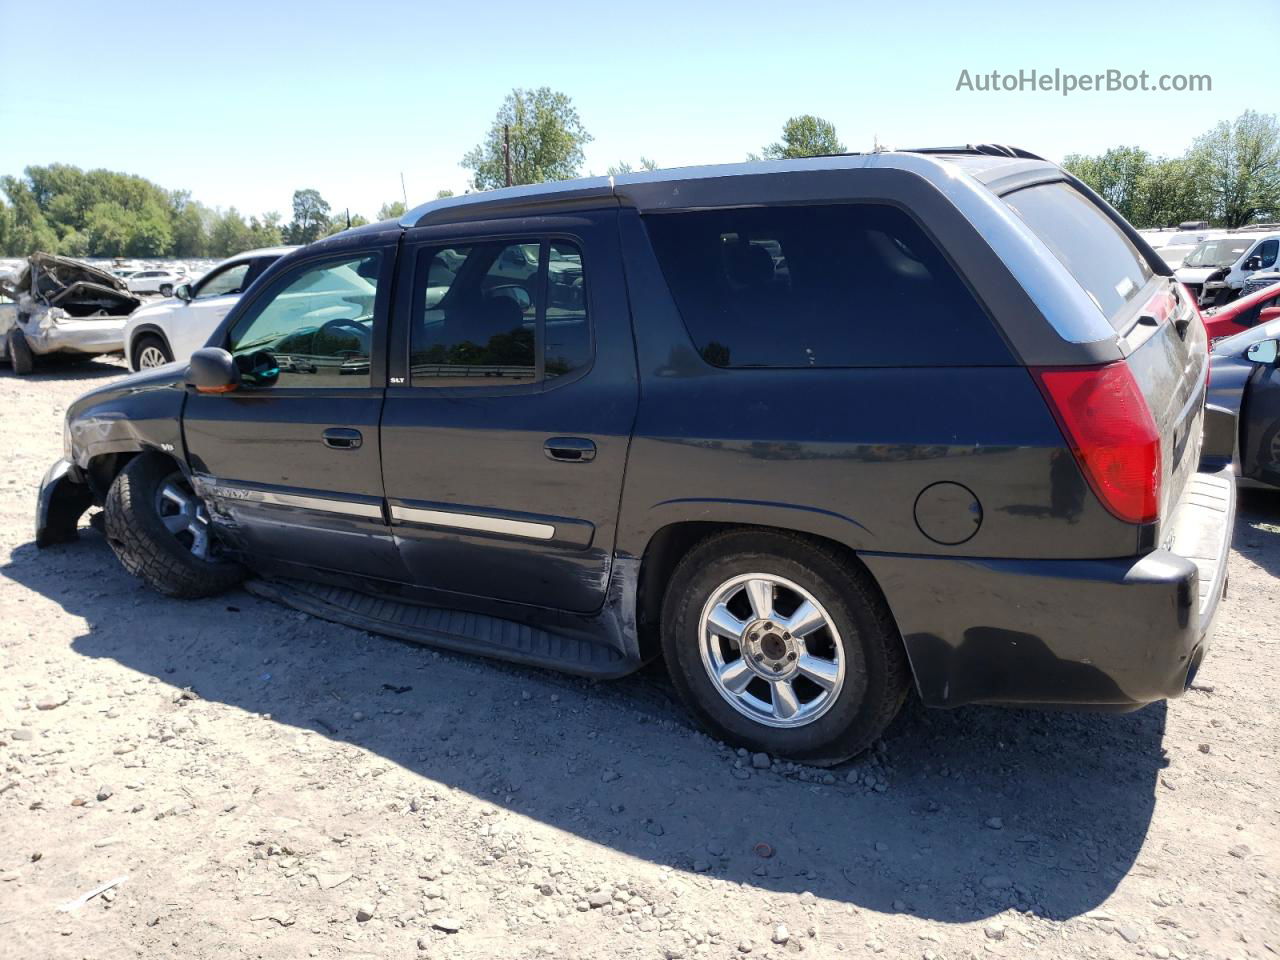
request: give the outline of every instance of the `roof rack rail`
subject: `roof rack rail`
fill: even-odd
[[[1046,158],[1021,148],[999,144],[968,144],[961,146],[908,148],[898,152],[937,154],[954,153],[999,156],[1012,158],[1044,161]]]
[[[1234,228],[1229,228],[1226,232],[1233,233],[1248,233],[1273,230],[1280,230],[1280,223],[1276,222],[1262,222],[1264,223],[1250,224]]]

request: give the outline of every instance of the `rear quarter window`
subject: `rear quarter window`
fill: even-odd
[[[740,208],[648,215],[644,221],[661,268],[689,333],[704,360],[715,366],[797,368],[996,365],[1012,363],[1011,354],[987,314],[932,240],[910,216],[894,206],[866,203],[837,205]]]
[[[1003,196],[1004,201],[1051,251],[1105,316],[1116,326],[1126,304],[1136,297],[1153,274],[1152,268],[1116,224],[1086,196],[1064,181],[1028,187]]]

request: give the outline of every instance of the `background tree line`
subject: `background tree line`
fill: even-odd
[[[215,211],[194,200],[187,191],[166,189],[135,175],[55,164],[25,169],[23,177],[0,177],[0,255],[23,256],[38,249],[74,256],[142,256],[221,257],[254,247],[310,242],[347,227],[347,214],[334,211],[315,188],[296,190],[288,223],[277,213],[246,217],[235,208]],[[1137,146],[1120,146],[1098,155],[1069,154],[1062,164],[1095,189],[1137,227],[1164,226],[1200,219],[1229,228],[1280,218],[1280,127],[1275,116],[1248,111],[1198,136],[1181,157],[1158,157]],[[482,142],[462,157],[461,165],[471,171],[471,186],[478,190],[572,178],[583,174],[584,146],[592,140],[569,96],[544,87],[513,90],[503,101]],[[779,139],[748,159],[785,159],[846,152],[832,122],[805,113],[786,120]],[[384,203],[376,216],[380,220],[404,215],[404,202]],[[634,171],[633,164],[623,160],[607,169],[610,176]],[[640,157],[639,169],[654,170],[656,162]],[[362,216],[352,215],[351,226],[369,222]]]
[[[1098,192],[1137,228],[1171,226],[1185,221],[1206,220],[1217,226],[1235,228],[1253,223],[1280,220],[1280,130],[1276,116],[1247,111],[1232,121],[1224,121],[1197,137],[1182,156],[1157,158],[1138,146],[1115,147],[1099,155],[1068,155],[1062,165]]]
[[[192,199],[188,191],[165,189],[140,176],[103,170],[85,170],[64,164],[27,167],[22,177],[0,177],[0,256],[25,256],[37,250],[75,257],[224,257],[249,249],[287,244],[305,244],[348,227],[346,213],[335,213],[316,189],[295,190],[292,200],[292,219],[286,223],[278,212],[246,217],[236,207],[216,211]],[[352,227],[370,222],[360,215],[351,215]],[[394,207],[403,211],[403,204],[385,205],[380,214]]]

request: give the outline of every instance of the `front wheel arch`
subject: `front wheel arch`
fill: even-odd
[[[170,357],[175,356],[172,346],[166,334],[159,326],[147,325],[140,327],[133,331],[126,352],[126,359],[130,369],[137,372],[137,351],[139,342],[148,336],[153,336],[159,340]]]

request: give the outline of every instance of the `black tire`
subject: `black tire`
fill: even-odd
[[[143,334],[134,340],[130,352],[131,367],[136,371],[143,369],[142,362],[143,352],[149,348],[156,349],[163,357],[166,364],[174,360],[171,350],[162,338],[154,334]]]
[[[225,591],[243,579],[244,571],[238,564],[220,558],[202,559],[164,525],[158,504],[162,485],[181,474],[175,461],[158,454],[142,454],[129,462],[110,487],[104,504],[106,537],[117,557],[128,572],[142,579],[159,592],[167,596],[185,598],[207,597]]]
[[[671,680],[686,706],[713,735],[733,745],[819,766],[828,766],[847,760],[871,746],[898,713],[908,690],[909,670],[901,638],[886,603],[868,573],[853,560],[816,539],[780,531],[741,528],[709,536],[690,550],[673,571],[663,602],[661,642]],[[703,664],[698,625],[703,607],[718,587],[735,577],[754,572],[782,577],[807,590],[825,609],[839,633],[846,674],[838,694],[826,711],[801,727],[771,728],[738,711],[717,689]]]
[[[173,290],[173,285],[168,283],[160,284],[159,291],[160,295],[166,297],[172,296]]]
[[[6,348],[12,369],[16,375],[23,376],[31,374],[34,369],[34,356],[21,330],[13,329],[8,334]]]

